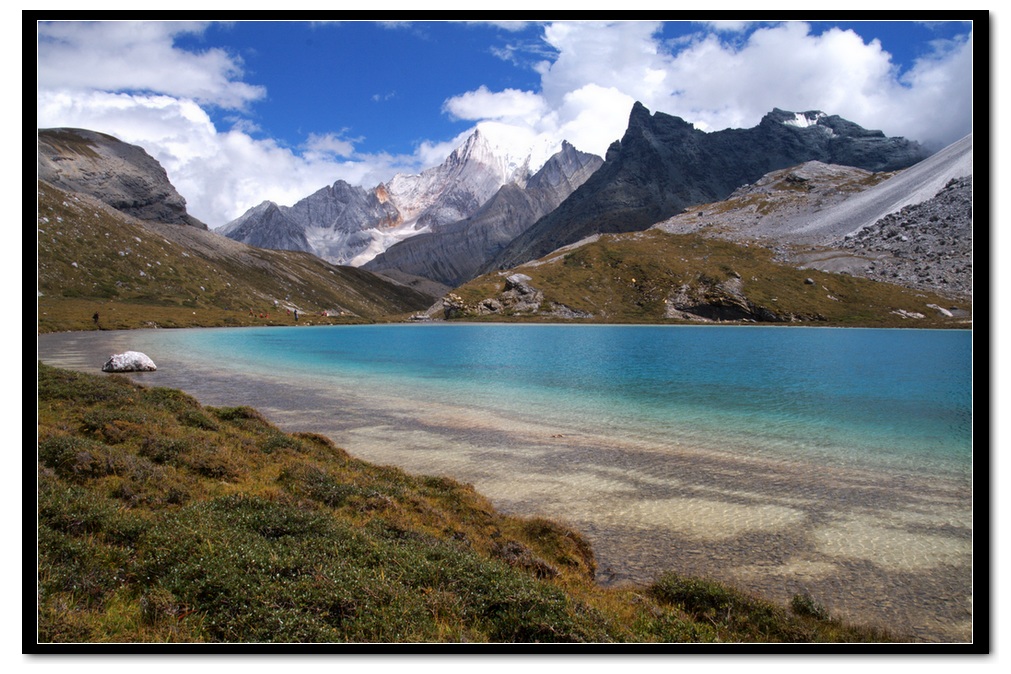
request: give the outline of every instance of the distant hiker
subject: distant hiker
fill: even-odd
[[[95,312],[92,317],[94,323],[97,327],[99,320],[99,313]]]
[[[294,311],[294,319],[297,323],[298,319],[298,311],[296,308]]]

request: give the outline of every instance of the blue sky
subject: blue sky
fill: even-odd
[[[939,148],[971,131],[972,25],[964,22],[712,22],[320,22],[180,22],[44,23],[39,25],[38,126],[74,126],[100,130],[143,147],[163,164],[194,215],[216,228],[267,198],[286,205],[338,179],[370,187],[400,172],[417,172],[442,161],[477,125],[507,129],[521,142],[569,140],[579,149],[602,155],[608,144],[622,135],[632,103],[638,99],[651,110],[681,116],[704,130],[754,126],[773,106],[796,111],[816,109]]]

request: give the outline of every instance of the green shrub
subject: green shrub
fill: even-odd
[[[144,431],[149,431],[154,424],[152,419],[144,413],[122,408],[110,409],[102,407],[89,409],[82,417],[81,426],[81,431],[111,444],[122,443],[132,436],[136,435]]]
[[[147,390],[118,378],[75,375],[41,366],[38,462],[38,633],[40,641],[410,642],[433,641],[881,641],[889,638],[880,632],[850,629],[830,620],[814,620],[814,601],[794,599],[794,613],[717,583],[667,574],[640,594],[594,586],[592,549],[580,535],[551,520],[503,517],[471,486],[443,477],[422,477],[356,460],[319,434],[283,434],[250,407],[203,409],[190,397],[167,390]]]
[[[179,457],[196,449],[198,445],[192,437],[177,438],[161,436],[150,436],[144,439],[137,451],[138,455],[148,458],[159,464],[171,462]]]
[[[282,432],[275,431],[267,434],[265,438],[260,441],[259,445],[262,452],[268,454],[285,449],[300,449],[300,444],[298,440]]]
[[[801,642],[816,640],[817,634],[810,626],[791,617],[787,611],[771,603],[752,596],[718,582],[705,579],[685,577],[671,572],[663,575],[649,587],[650,594],[661,603],[674,605],[701,622],[710,622],[730,638],[752,641]]]
[[[38,393],[40,402],[63,400],[70,400],[87,405],[102,403],[113,405],[128,405],[135,402],[136,389],[127,378],[117,375],[104,376],[98,377],[51,367],[39,362]]]
[[[220,427],[210,416],[198,410],[185,410],[178,415],[179,420],[183,425],[194,428],[211,431],[217,431]]]
[[[261,422],[265,425],[268,425],[263,416],[256,409],[246,406],[240,406],[236,407],[227,407],[217,408],[211,407],[207,409],[221,420],[231,422],[249,420]]]
[[[80,480],[106,475],[112,470],[108,446],[89,438],[67,435],[57,435],[40,439],[38,446],[38,458],[43,465],[53,470],[56,474],[65,479]]]
[[[215,480],[228,482],[238,480],[245,472],[242,466],[228,453],[219,447],[205,444],[201,444],[194,447],[188,453],[179,456],[180,464],[191,469],[200,475]]]
[[[182,607],[174,595],[164,588],[156,586],[143,593],[139,601],[141,618],[142,622],[147,625],[156,625],[167,620],[177,619],[182,611]]]
[[[342,507],[355,497],[366,497],[375,493],[348,482],[338,480],[325,471],[317,467],[304,464],[296,464],[283,469],[278,479],[288,492],[293,494],[306,497],[332,508]]]
[[[807,592],[796,594],[792,597],[790,606],[792,611],[797,615],[810,617],[819,620],[828,620],[830,616],[827,609],[822,605],[814,600]]]

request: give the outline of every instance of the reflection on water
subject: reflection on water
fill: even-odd
[[[41,336],[40,359],[50,364],[96,372],[109,353],[130,348],[158,353],[159,371],[134,376],[141,383],[185,389],[207,405],[254,405],[284,429],[322,432],[360,458],[421,473],[445,475],[473,484],[505,512],[558,518],[583,532],[595,546],[601,583],[646,582],[666,568],[728,580],[785,603],[797,592],[807,592],[836,616],[882,625],[922,640],[963,641],[972,639],[972,529],[971,472],[942,463],[929,472],[909,469],[907,464],[871,464],[856,460],[824,461],[820,455],[767,451],[732,433],[725,437],[669,435],[620,423],[575,423],[564,413],[525,401],[469,398],[459,401],[396,384],[397,379],[351,372],[339,376],[251,362],[206,360],[181,338],[188,331]]]

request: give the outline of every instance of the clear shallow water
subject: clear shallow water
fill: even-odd
[[[721,577],[783,600],[804,589],[839,615],[891,625],[925,640],[966,640],[971,633],[972,447],[971,336],[969,332],[738,327],[432,325],[160,331],[41,336],[40,357],[51,364],[97,370],[108,353],[129,349],[145,350],[160,366],[159,372],[136,375],[141,382],[180,387],[208,404],[255,405],[286,428],[324,432],[361,458],[471,482],[507,511],[561,518],[583,531],[595,544],[603,582],[646,581],[667,567]]]
[[[537,413],[558,422],[637,429],[633,432],[654,437],[685,435],[697,439],[728,435],[774,449],[827,459],[947,464],[951,469],[968,468],[971,454],[971,335],[964,331],[928,331],[698,327],[431,325],[225,331],[202,331],[186,341],[204,353],[298,371],[319,378],[366,378],[381,386],[408,388],[421,398],[514,410],[538,408]]]

